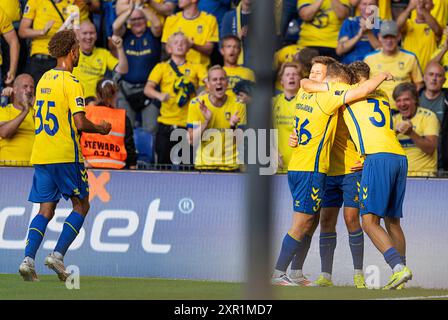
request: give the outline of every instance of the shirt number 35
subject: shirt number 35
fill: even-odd
[[[35,134],[38,135],[44,130],[48,135],[53,136],[57,133],[59,129],[59,125],[58,120],[55,114],[51,113],[51,108],[55,107],[55,102],[51,101],[37,100],[36,102],[37,108],[36,117],[40,122],[39,127],[35,130]],[[46,114],[45,119],[43,118],[42,111],[46,106]]]

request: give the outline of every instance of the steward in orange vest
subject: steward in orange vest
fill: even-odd
[[[122,168],[136,165],[136,155],[132,127],[124,109],[118,109],[102,106],[86,106],[86,117],[94,123],[100,123],[102,119],[110,122],[112,126],[110,133],[105,135],[86,133],[82,133],[81,142],[82,153],[86,161],[94,168],[122,169]]]

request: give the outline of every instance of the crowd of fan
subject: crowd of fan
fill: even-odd
[[[196,96],[210,95],[199,104],[200,116],[210,126],[223,129],[245,124],[245,105],[249,104],[255,79],[251,64],[253,53],[249,46],[249,37],[254,27],[249,28],[252,0],[7,0],[0,2],[1,65],[0,86],[2,93],[0,113],[0,165],[28,165],[34,133],[32,110],[35,87],[43,74],[55,66],[56,61],[48,53],[48,42],[55,33],[66,28],[76,29],[80,45],[80,60],[73,73],[83,85],[86,104],[126,110],[126,122],[123,143],[128,155],[123,168],[136,168],[144,162],[172,166],[170,151],[176,143],[170,140],[171,131],[180,128],[191,130],[189,107]],[[312,58],[319,55],[331,56],[344,63],[363,60],[370,66],[372,75],[387,70],[394,74],[394,81],[381,87],[388,93],[399,139],[408,155],[410,172],[421,172],[425,175],[434,175],[438,169],[448,170],[448,56],[448,0],[274,0],[274,16],[278,48],[274,58],[274,71],[280,74],[275,84],[275,95],[288,90],[288,96],[299,90],[299,84],[285,89],[285,66],[293,67],[299,79],[308,76]],[[228,105],[230,101],[236,105],[236,114],[228,112],[222,115],[227,121],[223,126],[217,113],[226,111],[212,106]],[[235,171],[235,167],[217,163],[215,169]],[[226,76],[226,81],[219,81],[221,72]]]

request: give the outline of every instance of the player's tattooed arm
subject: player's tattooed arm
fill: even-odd
[[[329,91],[329,88],[328,83],[324,82],[319,82],[309,79],[305,78],[300,81],[300,85],[305,91],[310,92],[324,92]]]
[[[393,75],[387,72],[382,72],[376,76],[362,83],[362,84],[355,88],[348,90],[345,95],[344,103],[349,103],[364,98],[371,93],[374,92],[383,81],[388,81],[393,80]]]

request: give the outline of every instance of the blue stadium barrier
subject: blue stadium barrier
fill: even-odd
[[[246,227],[245,198],[245,174],[234,174],[88,170],[91,195],[91,208],[79,235],[65,257],[66,265],[77,265],[82,275],[187,279],[199,279],[221,281],[243,281],[245,274]],[[448,179],[408,179],[404,210],[403,226],[407,239],[407,263],[414,273],[414,278],[408,285],[428,288],[448,288],[448,221],[446,196],[448,189]],[[26,202],[33,175],[33,168],[0,168],[0,273],[16,273],[23,256],[28,227],[31,219],[38,213],[39,205]],[[274,220],[272,240],[273,247],[272,266],[274,266],[283,236],[290,226],[292,205],[286,176],[273,176]],[[335,254],[333,279],[336,285],[351,285],[353,269],[346,228],[341,213],[337,224],[338,242]],[[62,229],[64,219],[71,211],[71,203],[61,200],[56,211],[56,217],[49,223],[41,248],[36,257],[38,274],[52,274],[43,264],[44,258],[54,247]],[[370,281],[375,273],[379,274],[382,285],[387,282],[391,273],[382,256],[372,245],[369,238],[365,236],[365,262],[366,280]],[[318,276],[320,269],[319,228],[315,233],[303,272],[313,280]]]

